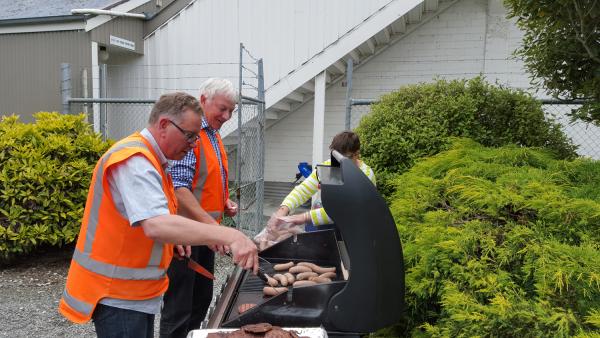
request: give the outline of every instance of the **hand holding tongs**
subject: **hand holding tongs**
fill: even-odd
[[[268,284],[268,276],[260,266],[259,265],[257,276],[259,278],[265,283]],[[231,252],[226,252],[225,254],[231,258],[233,259]],[[269,262],[265,259],[259,256],[256,256],[260,259],[270,264],[272,264]]]

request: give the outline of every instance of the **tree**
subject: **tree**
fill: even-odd
[[[557,98],[569,100],[574,99],[583,99],[587,101],[582,108],[572,112],[572,118],[594,123],[600,126],[600,1],[596,0],[504,0],[510,18],[516,18],[518,27],[525,32],[522,46],[516,51],[516,55],[523,58],[525,65],[531,74],[532,84],[545,87],[547,93]]]

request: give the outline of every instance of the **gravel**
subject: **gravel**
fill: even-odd
[[[95,337],[94,325],[91,321],[85,324],[73,324],[62,316],[57,310],[59,301],[63,291],[71,257],[73,250],[73,246],[68,248],[43,250],[33,255],[19,259],[19,262],[7,267],[2,267],[0,271],[0,337]],[[215,284],[213,301],[225,280],[227,275],[233,271],[233,265],[230,258],[217,255],[215,263]],[[158,337],[158,325],[161,315],[157,315],[155,322],[155,337]]]

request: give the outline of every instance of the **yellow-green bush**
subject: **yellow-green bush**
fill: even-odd
[[[109,142],[104,142],[98,134],[94,133],[84,116],[63,115],[56,113],[41,112],[35,115],[36,122],[31,124],[21,123],[16,116],[4,117],[0,123],[0,260],[6,260],[19,254],[29,252],[39,245],[60,245],[72,242],[78,233],[92,173],[96,162],[109,146]]]
[[[391,208],[403,245],[406,276],[406,317],[395,327],[378,333],[385,336],[442,337],[597,337],[600,329],[600,162],[582,159],[571,161],[557,159],[556,153],[517,146],[488,148],[468,139],[450,139],[449,150],[421,161],[395,180],[396,192],[392,197]]]

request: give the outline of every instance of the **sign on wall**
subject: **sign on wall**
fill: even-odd
[[[135,42],[118,37],[111,35],[110,34],[110,39],[109,41],[110,45],[113,45],[131,50],[135,50]]]

